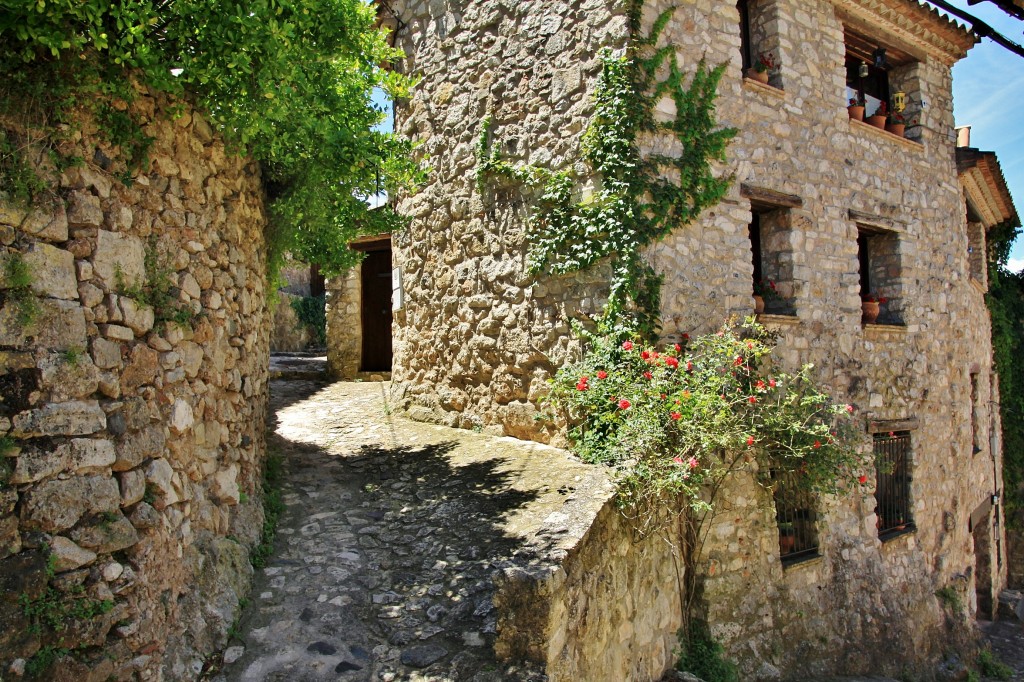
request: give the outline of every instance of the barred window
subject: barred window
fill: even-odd
[[[910,432],[901,432],[879,433],[874,435],[874,452],[876,467],[876,488],[875,493],[878,536],[883,538],[914,528],[910,491],[911,483],[911,449]]]
[[[773,471],[771,475],[779,536],[780,556],[784,564],[796,563],[807,558],[818,556],[818,539],[816,525],[817,516],[815,509],[813,493],[800,486],[798,482],[799,472],[785,472]]]

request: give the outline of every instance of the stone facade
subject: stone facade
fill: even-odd
[[[200,115],[188,111],[173,119],[163,96],[142,93],[135,104],[153,141],[150,164],[126,186],[90,161],[59,176],[59,201],[29,209],[0,204],[0,265],[20,260],[27,268],[38,313],[19,321],[19,305],[7,282],[0,281],[0,436],[6,437],[0,499],[0,678],[20,677],[36,655],[57,648],[75,650],[44,674],[48,679],[195,679],[206,655],[223,644],[251,575],[247,552],[259,536],[262,512],[256,500],[265,446],[269,324],[266,302],[263,193],[257,166],[231,153]],[[84,120],[81,133],[65,151],[93,161],[117,157]],[[49,603],[58,615],[73,614],[62,630],[32,627],[26,612]],[[176,300],[157,310],[140,298],[136,287],[160,281]],[[177,309],[188,323],[159,321]]]
[[[762,220],[761,266],[783,297],[762,321],[780,332],[778,363],[791,370],[809,361],[830,393],[857,406],[869,483],[851,496],[815,500],[817,550],[808,562],[782,564],[772,500],[751,480],[734,480],[728,512],[716,520],[700,563],[711,629],[743,667],[744,679],[804,678],[819,674],[929,670],[985,598],[1005,583],[1001,510],[988,504],[1001,487],[989,324],[982,288],[972,281],[965,196],[956,173],[950,67],[974,43],[974,37],[911,0],[843,0],[750,0],[752,52],[772,52],[782,64],[766,86],[742,77],[740,18],[735,1],[701,0],[680,5],[662,38],[676,45],[685,70],[701,59],[728,65],[719,89],[718,120],[739,130],[722,171],[736,177],[726,200],[650,249],[649,261],[666,276],[662,313],[664,338],[711,331],[732,315],[751,315],[752,247],[748,229],[756,213]],[[402,309],[396,314],[393,398],[414,417],[541,440],[554,436],[534,420],[547,377],[575,351],[568,324],[574,315],[599,311],[605,281],[599,270],[561,278],[527,275],[523,226],[529,210],[514,187],[494,187],[493,197],[482,197],[474,184],[474,147],[483,117],[491,115],[507,159],[561,168],[577,163],[602,47],[622,47],[628,30],[618,2],[434,2],[403,0],[389,3],[403,25],[396,42],[409,55],[403,68],[423,78],[411,98],[396,109],[396,130],[420,142],[434,169],[426,188],[397,204],[413,225],[394,239],[394,262],[402,278]],[[906,93],[912,126],[904,139],[848,118],[845,55],[863,40],[890,48],[890,84]],[[871,453],[875,434],[909,434],[909,501],[912,519],[906,531],[880,538]],[[888,298],[878,325],[861,323],[862,262],[875,294]],[[649,679],[635,672],[611,666],[591,679]],[[642,17],[645,29],[670,2],[649,0]],[[967,604],[959,613],[934,595],[944,588]],[[642,653],[665,667],[672,657],[658,645]],[[671,610],[678,604],[655,597],[644,608]],[[547,665],[555,680],[564,678],[553,654]],[[637,554],[637,570],[658,571]]]
[[[350,379],[359,375],[362,349],[361,314],[361,281],[359,268],[353,268],[347,272],[327,281],[327,301],[326,308],[328,335],[327,360],[328,372],[332,377]]]

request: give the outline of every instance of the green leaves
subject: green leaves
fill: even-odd
[[[58,69],[39,69],[39,79],[48,80],[62,70],[61,83],[76,83],[77,95],[51,104],[69,108],[75,99],[87,102],[99,96],[126,100],[134,96],[125,69],[148,86],[175,94],[189,92],[230,143],[261,161],[273,203],[271,210],[277,242],[295,248],[331,273],[354,263],[357,257],[343,246],[366,230],[393,229],[401,224],[395,217],[370,216],[365,203],[352,198],[414,186],[419,175],[408,144],[373,129],[384,117],[370,102],[376,86],[396,97],[405,94],[410,80],[379,67],[401,56],[374,26],[375,8],[359,0],[118,0],[0,0],[0,70],[7,75],[20,73],[24,64],[58,64]],[[125,150],[131,161],[144,165],[144,139],[108,112],[104,127],[112,123],[129,143]]]
[[[717,333],[697,338],[684,345],[662,348],[644,345],[626,333],[603,330],[586,337],[589,346],[583,359],[557,372],[548,401],[565,410],[575,450],[586,461],[611,464],[620,470],[620,501],[628,507],[681,494],[694,509],[709,509],[708,488],[716,489],[731,472],[752,462],[766,486],[772,485],[769,472],[797,472],[800,484],[813,491],[835,493],[852,484],[858,460],[846,405],[834,405],[829,397],[815,386],[810,365],[793,374],[768,369],[774,342],[769,333],[751,320],[741,327],[725,326]]]
[[[594,113],[582,140],[582,156],[601,183],[594,196],[574,197],[578,177],[533,166],[518,166],[502,160],[500,145],[491,145],[490,118],[484,120],[478,143],[478,187],[484,192],[486,177],[497,175],[516,180],[538,195],[536,209],[528,223],[531,246],[530,261],[533,272],[567,273],[584,269],[609,258],[612,274],[609,299],[603,314],[605,324],[627,319],[646,338],[655,339],[659,325],[661,277],[641,257],[646,247],[697,218],[702,211],[720,201],[731,183],[731,177],[716,178],[711,169],[711,161],[724,161],[727,144],[736,133],[735,129],[719,129],[714,118],[714,101],[724,65],[709,70],[702,60],[687,87],[671,46],[665,46],[646,57],[672,14],[670,9],[659,17],[650,36],[637,39],[628,57],[615,57],[608,49],[601,53],[602,69],[594,95]],[[643,132],[675,137],[684,151],[677,157],[655,154],[642,157],[637,140]],[[664,96],[673,99],[677,113],[673,121],[658,123],[653,115],[655,104]],[[665,66],[669,78],[658,83],[655,74]],[[634,17],[634,33],[639,18]]]

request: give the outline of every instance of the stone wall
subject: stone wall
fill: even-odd
[[[258,538],[262,513],[256,501],[265,442],[269,330],[265,286],[264,212],[259,169],[250,161],[230,154],[202,117],[189,111],[172,120],[164,97],[141,94],[135,105],[152,139],[151,163],[126,186],[99,167],[118,153],[97,140],[89,120],[65,151],[88,161],[59,175],[58,200],[29,209],[0,203],[0,263],[24,262],[38,312],[25,321],[9,281],[0,286],[0,435],[6,438],[0,496],[0,677],[14,678],[62,650],[73,650],[43,675],[49,679],[195,679],[206,655],[223,644],[251,572],[247,550]],[[161,285],[173,300],[152,308],[138,289]],[[50,625],[29,613],[46,608],[53,617]]]
[[[352,379],[359,375],[362,353],[361,294],[360,267],[355,267],[345,273],[326,281],[327,295],[326,309],[328,334],[327,353],[328,374],[334,378]]]
[[[290,302],[302,297],[279,290],[277,294],[278,300],[273,307],[271,329],[270,350],[276,352],[285,352],[302,351],[314,344],[314,337],[307,325],[301,321]]]
[[[754,210],[772,213],[765,255],[786,301],[762,321],[781,333],[777,362],[788,370],[813,362],[818,378],[837,399],[854,405],[861,423],[867,484],[842,497],[817,500],[818,559],[782,566],[772,501],[750,480],[735,480],[728,511],[715,521],[700,564],[711,629],[743,667],[744,679],[924,669],[964,632],[975,607],[975,587],[994,592],[1005,580],[1005,567],[986,585],[975,585],[975,553],[987,553],[999,567],[1000,509],[984,513],[984,504],[1000,486],[998,440],[988,438],[997,423],[987,400],[972,401],[972,380],[980,397],[993,393],[989,320],[980,288],[970,283],[965,206],[955,169],[950,67],[963,49],[942,41],[957,33],[914,2],[891,2],[941,38],[914,36],[877,15],[864,19],[860,0],[762,0],[754,3],[757,50],[774,52],[782,66],[765,87],[741,76],[739,18],[733,1],[699,0],[681,5],[666,31],[686,71],[701,58],[728,66],[720,88],[719,119],[740,130],[723,171],[735,174],[733,189],[722,203],[650,249],[649,259],[666,277],[662,314],[664,336],[710,332],[730,316],[752,314],[750,221]],[[413,97],[396,111],[396,129],[421,142],[435,169],[424,191],[399,201],[399,210],[413,218],[410,230],[395,238],[395,264],[402,270],[405,307],[396,317],[395,398],[415,417],[546,441],[554,435],[532,419],[546,379],[574,350],[567,323],[576,313],[599,311],[604,280],[598,271],[561,278],[528,275],[522,224],[530,209],[516,189],[493,183],[481,194],[474,185],[474,147],[481,120],[490,113],[507,158],[559,168],[578,162],[578,137],[586,126],[600,47],[621,45],[627,31],[613,4],[609,3],[392,2],[403,23],[397,42],[409,55],[405,69],[423,76]],[[877,28],[878,40],[901,46],[915,58],[892,72],[912,103],[908,113],[921,122],[902,139],[847,118],[844,65],[844,22]],[[910,430],[912,531],[880,541],[876,525],[871,432]],[[857,237],[860,230],[873,239],[876,293],[890,299],[879,325],[862,325]],[[995,541],[975,549],[970,530],[975,511]],[[943,587],[957,592],[967,609],[956,614],[934,594]],[[650,0],[643,15],[647,28],[668,1]]]

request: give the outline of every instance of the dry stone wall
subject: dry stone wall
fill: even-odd
[[[728,66],[720,88],[719,121],[740,130],[722,170],[736,176],[726,200],[650,249],[649,259],[666,277],[662,313],[664,338],[712,331],[729,316],[753,313],[750,225],[754,211],[766,213],[763,262],[784,300],[762,321],[780,332],[778,363],[791,370],[813,362],[817,377],[833,395],[856,406],[868,481],[844,496],[815,501],[820,558],[783,567],[773,502],[753,480],[736,479],[727,510],[714,521],[700,566],[711,631],[742,664],[744,679],[805,679],[807,675],[927,670],[964,633],[979,591],[991,593],[1006,581],[1000,510],[984,508],[1000,488],[997,419],[984,396],[993,396],[989,321],[981,288],[969,281],[965,204],[955,171],[950,66],[956,56],[873,17],[879,41],[909,40],[915,60],[892,71],[919,122],[904,139],[850,120],[846,111],[844,21],[865,2],[765,0],[754,1],[757,50],[772,51],[782,64],[766,87],[741,77],[739,14],[733,1],[699,0],[681,5],[665,31],[688,71],[702,58]],[[397,39],[409,56],[406,69],[423,76],[414,96],[396,111],[396,128],[420,142],[433,161],[431,180],[420,194],[399,201],[399,210],[413,218],[410,230],[395,239],[395,262],[403,277],[404,308],[396,317],[395,396],[413,416],[544,440],[553,437],[532,419],[545,380],[574,350],[567,323],[575,313],[599,311],[604,278],[599,270],[565,278],[527,275],[523,226],[530,207],[516,188],[492,183],[481,193],[474,184],[474,146],[481,119],[490,113],[507,158],[561,169],[578,161],[578,137],[586,127],[600,47],[622,45],[625,22],[612,3],[409,2],[392,3],[405,25]],[[871,432],[910,431],[912,531],[882,542],[878,537]],[[862,325],[857,237],[862,230],[871,243],[875,293],[889,298],[878,325]],[[643,15],[645,28],[669,2],[650,0]],[[976,547],[971,531],[978,522],[989,526],[988,541]],[[966,605],[961,611],[934,596],[944,588]],[[602,679],[643,679],[611,665]],[[594,647],[623,645],[605,632]],[[915,20],[948,31],[938,19],[922,15]],[[916,3],[892,1],[903,11],[921,12]],[[595,611],[614,606],[589,594]],[[975,573],[985,563],[998,568],[990,577]],[[650,138],[648,148],[665,149],[663,140]],[[658,106],[670,116],[671,101]]]
[[[16,261],[25,265],[37,311],[27,319],[9,280],[0,284],[0,433],[4,440],[0,486],[0,678],[13,678],[38,669],[50,654],[70,652],[43,674],[50,679],[196,679],[204,656],[222,644],[251,574],[247,550],[258,537],[262,513],[254,501],[264,452],[269,329],[265,285],[264,209],[259,171],[254,163],[230,153],[199,114],[168,115],[168,100],[143,93],[135,104],[153,141],[150,164],[124,186],[100,166],[118,153],[99,141],[87,119],[66,151],[88,161],[61,173],[55,200],[29,208],[0,203],[0,272]],[[168,293],[169,301],[148,300],[138,289],[154,285]]]

